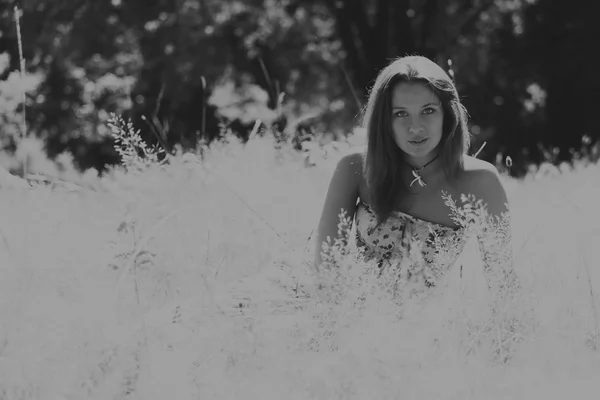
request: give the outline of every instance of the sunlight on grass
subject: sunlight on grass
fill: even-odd
[[[365,310],[358,309],[349,296],[337,304],[321,300],[312,271],[308,268],[314,247],[313,236],[335,160],[307,170],[301,157],[275,150],[269,139],[257,138],[244,147],[240,144],[215,145],[200,164],[194,156],[175,157],[168,166],[154,166],[144,173],[116,171],[91,183],[98,191],[37,188],[5,190],[1,194],[0,263],[2,270],[0,297],[0,399],[82,399],[131,398],[290,399],[371,398],[438,399],[560,398],[586,395],[600,390],[599,274],[594,246],[600,242],[598,204],[600,171],[597,165],[558,175],[507,182],[512,207],[516,269],[525,290],[518,304],[509,305],[524,326],[507,363],[496,362],[494,340],[501,334],[499,322],[487,329],[486,289],[477,247],[471,242],[446,282],[446,288],[425,301],[412,306],[402,319],[394,318],[394,305],[384,300],[369,303]],[[359,267],[348,274],[360,276]]]

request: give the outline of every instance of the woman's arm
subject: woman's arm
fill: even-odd
[[[493,167],[478,171],[474,181],[475,185],[474,192],[476,199],[481,199],[487,208],[488,220],[477,230],[477,238],[488,285],[493,294],[502,297],[516,292],[519,288],[518,279],[513,267],[512,236],[512,230],[510,210],[506,193],[497,170]]]
[[[346,211],[346,216],[352,220],[354,219],[359,190],[359,186],[361,173],[361,153],[355,153],[343,157],[338,163],[331,179],[318,226],[316,238],[316,244],[314,265],[318,272],[323,261],[322,259],[323,243],[330,239],[332,244],[338,236],[338,225],[340,221],[339,215],[342,210]]]

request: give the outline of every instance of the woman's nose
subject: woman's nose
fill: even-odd
[[[414,133],[421,132],[419,131],[423,130],[423,127],[419,118],[412,118],[410,122],[409,128],[409,132]]]
[[[419,133],[422,131],[423,131],[423,126],[414,124],[409,127],[409,132],[414,134]]]

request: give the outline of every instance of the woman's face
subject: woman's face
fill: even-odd
[[[437,153],[437,147],[442,137],[443,121],[444,116],[442,104],[438,98],[428,87],[420,83],[407,83],[403,82],[395,86],[392,91],[392,127],[395,142],[407,157],[407,161],[414,167],[420,167],[432,159]]]

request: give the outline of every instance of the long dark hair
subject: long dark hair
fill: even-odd
[[[409,189],[402,180],[401,172],[405,167],[404,155],[394,140],[392,128],[392,91],[397,84],[404,82],[425,84],[438,98],[442,104],[444,115],[441,141],[438,146],[441,150],[439,155],[447,179],[454,179],[464,168],[464,154],[469,150],[470,138],[467,125],[468,114],[461,102],[456,88],[452,80],[442,68],[428,58],[420,56],[407,56],[394,60],[380,72],[370,92],[363,116],[363,124],[367,134],[367,146],[364,158],[363,171],[370,196],[370,203],[377,216],[378,225],[384,223],[398,204],[407,204]]]

